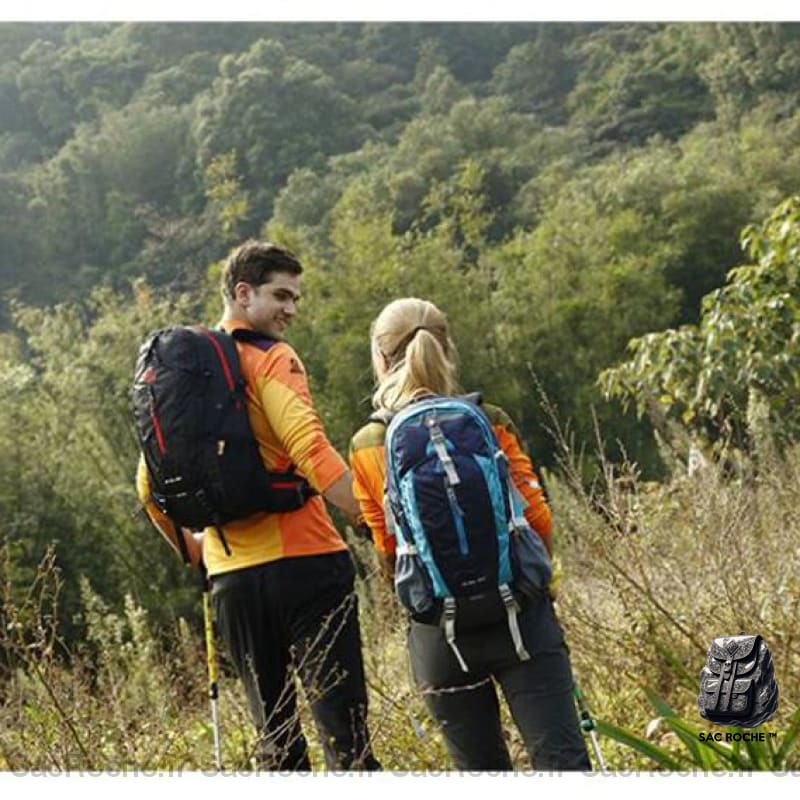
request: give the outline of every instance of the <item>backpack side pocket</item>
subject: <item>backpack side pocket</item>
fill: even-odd
[[[514,530],[511,536],[511,557],[515,588],[532,599],[537,599],[542,597],[550,581],[552,574],[552,566],[544,544],[539,536],[527,525]]]
[[[434,610],[435,602],[432,584],[419,556],[414,550],[410,549],[405,551],[398,549],[395,568],[395,587],[398,598],[403,606],[416,617],[427,617]]]

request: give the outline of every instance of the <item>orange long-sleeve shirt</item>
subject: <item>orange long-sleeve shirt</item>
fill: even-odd
[[[387,555],[394,554],[396,549],[395,536],[387,532],[383,506],[385,471],[385,450],[384,443],[386,426],[380,422],[372,421],[361,428],[351,439],[349,457],[353,480],[353,491],[360,505],[364,520],[371,530],[376,548]],[[551,511],[546,501],[531,460],[522,447],[519,435],[510,417],[499,407],[483,403],[482,408],[489,418],[498,441],[509,461],[510,472],[515,485],[528,503],[524,513],[527,521],[542,539],[549,550],[552,527]]]
[[[347,465],[328,440],[312,401],[304,368],[296,352],[285,342],[277,343],[266,351],[237,341],[242,373],[247,385],[247,406],[251,426],[267,469],[284,472],[292,465],[318,492],[323,493],[347,471]],[[263,512],[226,524],[224,531],[231,553],[227,556],[216,532],[210,528],[206,530],[203,543],[203,556],[209,576],[289,557],[319,554],[344,550],[346,545],[331,520],[322,496],[315,496],[297,511],[276,514]],[[138,492],[151,519],[161,530],[171,530],[171,524],[151,500],[147,470],[142,457],[137,474]],[[249,327],[246,322],[227,320],[222,323],[226,330]]]

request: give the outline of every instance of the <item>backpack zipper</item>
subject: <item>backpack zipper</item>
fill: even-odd
[[[451,512],[455,524],[459,545],[459,549],[462,556],[467,556],[469,553],[469,548],[466,531],[463,520],[465,515],[458,503],[455,493],[451,485],[446,485],[446,491]]]

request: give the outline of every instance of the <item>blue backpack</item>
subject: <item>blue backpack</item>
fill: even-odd
[[[456,633],[506,620],[520,660],[529,659],[520,634],[517,619],[521,596],[541,600],[551,577],[551,565],[541,538],[531,529],[523,515],[525,502],[511,480],[508,462],[485,413],[479,407],[480,395],[474,394],[463,398],[436,396],[414,402],[395,415],[388,424],[386,436],[386,524],[397,540],[395,586],[400,602],[418,621],[443,623],[446,638],[464,672],[468,669],[456,643]]]

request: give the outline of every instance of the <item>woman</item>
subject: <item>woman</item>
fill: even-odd
[[[428,708],[439,725],[455,767],[462,770],[509,770],[513,769],[501,728],[499,706],[493,680],[499,683],[536,770],[587,770],[591,769],[572,700],[573,682],[563,636],[546,592],[541,599],[527,601],[519,613],[518,625],[529,659],[521,660],[507,625],[501,623],[459,633],[457,653],[440,625],[410,616],[408,646],[413,675]],[[457,394],[456,354],[444,314],[431,302],[407,297],[388,304],[373,323],[371,334],[372,363],[378,386],[372,399],[377,414],[351,439],[350,456],[355,493],[386,573],[394,573],[396,538],[388,531],[384,510],[385,452],[384,443],[388,419],[411,403],[436,395]],[[523,450],[514,424],[502,409],[487,404],[482,407],[505,454],[513,483],[527,502],[525,517],[550,552],[551,515],[530,460]]]

